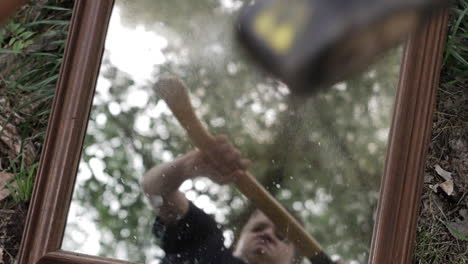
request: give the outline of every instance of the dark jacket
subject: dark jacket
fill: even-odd
[[[212,217],[208,215],[191,203],[189,209],[186,215],[181,219],[174,223],[165,226],[157,217],[153,227],[153,234],[162,241],[162,248],[166,254],[161,264],[246,264],[242,260],[232,255],[232,251],[224,246],[224,240],[222,231]]]

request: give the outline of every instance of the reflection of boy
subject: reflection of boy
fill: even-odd
[[[273,223],[258,210],[254,213],[243,228],[238,243],[233,251],[224,247],[222,232],[213,219],[188,201],[178,188],[185,180],[193,178],[199,175],[204,175],[219,184],[234,183],[238,177],[242,177],[250,163],[250,160],[242,159],[240,153],[229,141],[224,135],[215,137],[216,144],[209,151],[192,151],[170,162],[162,164],[151,169],[145,176],[142,183],[142,188],[157,212],[157,220],[154,227],[155,234],[162,239],[166,256],[162,263],[219,263],[227,264],[232,263],[267,264],[286,264],[293,263],[294,249],[293,245],[276,232]]]
[[[216,136],[214,146],[208,151],[192,151],[170,162],[162,164],[151,169],[145,176],[142,183],[143,189],[157,213],[157,217],[153,231],[162,241],[166,255],[162,262],[163,264],[190,263],[243,264],[283,264],[300,263],[300,258],[293,245],[277,232],[274,225],[264,214],[257,210],[251,216],[242,229],[239,239],[232,252],[224,246],[222,232],[212,218],[188,201],[178,188],[185,180],[193,178],[199,175],[204,175],[219,184],[227,184],[234,183],[238,177],[242,177],[250,164],[249,160],[241,158],[240,152],[229,141],[226,136]]]

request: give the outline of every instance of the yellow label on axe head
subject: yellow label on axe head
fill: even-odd
[[[304,24],[306,16],[307,7],[303,1],[295,1],[289,2],[283,1],[279,1],[263,10],[254,18],[254,32],[265,41],[270,48],[275,52],[281,55],[285,55],[295,41],[296,34],[298,30]]]

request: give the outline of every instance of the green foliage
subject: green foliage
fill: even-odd
[[[11,96],[26,95],[27,100],[16,105],[15,110],[19,111],[32,106],[36,108],[38,113],[48,113],[47,109],[50,109],[50,103],[53,97],[55,90],[55,85],[58,78],[58,71],[62,60],[62,56],[64,48],[64,42],[54,42],[56,46],[54,52],[46,51],[37,51],[26,54],[23,62],[19,64],[11,70],[11,77],[7,80],[8,90]],[[65,37],[67,28],[63,28],[59,31],[56,31],[51,37]],[[25,67],[30,70],[24,71]],[[36,107],[37,102],[41,103]]]
[[[446,72],[442,77],[448,76],[452,81],[448,83],[449,85],[458,84],[462,85],[468,79],[468,48],[466,45],[468,38],[468,1],[464,0],[457,0],[451,8],[451,16],[448,35],[444,53],[443,66]]]
[[[21,158],[20,166],[18,169],[13,161],[11,161],[11,166],[12,172],[15,176],[10,183],[5,187],[10,191],[10,195],[16,203],[23,202],[29,202],[33,191],[35,175],[37,170],[38,165],[37,163],[29,167],[26,167],[23,158]]]
[[[12,101],[15,103],[14,112],[21,112],[26,108],[31,109],[33,107],[39,118],[48,114],[55,89],[55,84],[58,78],[58,72],[61,62],[63,54],[65,41],[64,40],[68,31],[69,20],[57,20],[52,18],[70,18],[71,13],[71,9],[58,6],[54,6],[44,5],[39,7],[38,13],[27,23],[17,23],[15,19],[11,23],[7,24],[0,40],[1,48],[0,53],[14,53],[22,59],[20,62],[15,63],[8,68],[8,73],[5,83],[7,89],[7,93],[12,97],[17,97],[27,98],[26,101]],[[23,14],[18,14],[18,20],[24,20]],[[33,43],[37,43],[35,47],[31,47]],[[60,11],[60,14],[53,11]]]
[[[31,196],[34,178],[38,165],[38,158],[43,141],[51,106],[55,91],[55,85],[58,79],[71,12],[71,1],[49,0],[45,6],[43,1],[32,1],[0,29],[0,56],[2,57],[0,73],[0,86],[2,90],[2,107],[0,113],[1,118],[15,127],[18,135],[14,135],[20,140],[20,151],[16,154],[17,150],[9,151],[10,164],[5,169],[15,174],[16,185],[8,186],[13,192],[12,196],[16,202],[22,201],[28,202]],[[14,158],[11,153],[16,153]]]
[[[28,30],[28,27],[21,24],[13,23],[9,23],[6,28],[7,34],[9,33],[10,34],[10,38],[7,44],[8,47],[11,47],[13,53],[14,52],[19,52],[33,44],[33,37],[35,33],[31,31]]]

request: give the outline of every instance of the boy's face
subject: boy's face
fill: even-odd
[[[291,264],[294,256],[294,245],[288,241],[280,234],[276,230],[274,225],[264,214],[257,210],[250,218],[243,229],[233,255],[240,258],[249,264],[261,264],[265,263],[270,264]]]

